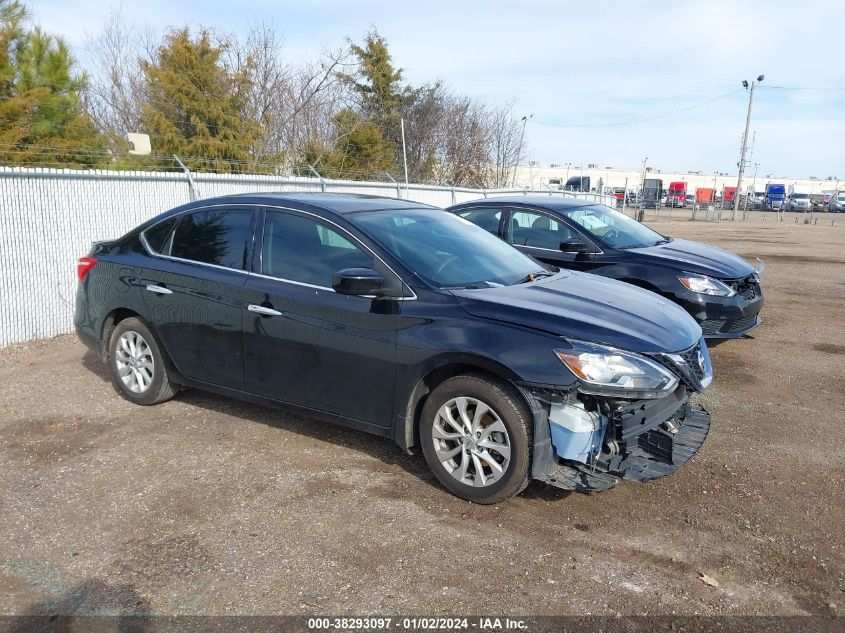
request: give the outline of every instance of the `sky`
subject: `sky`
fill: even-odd
[[[63,36],[84,64],[89,38],[98,34],[111,11],[120,11],[128,25],[161,33],[171,26],[208,26],[239,33],[258,21],[272,20],[285,36],[285,49],[291,61],[312,59],[324,49],[342,47],[347,37],[359,42],[373,26],[387,39],[394,60],[412,84],[443,81],[453,90],[497,104],[513,104],[515,115],[529,117],[524,136],[531,161],[637,168],[647,157],[649,166],[666,171],[736,172],[749,95],[740,82],[766,75],[754,97],[751,132],[756,134],[751,160],[764,175],[845,179],[845,2],[838,0],[702,0],[670,2],[651,0],[573,2],[437,0],[405,2],[318,0],[140,0],[27,0],[36,22],[49,32]]]

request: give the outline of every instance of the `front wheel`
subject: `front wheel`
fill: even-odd
[[[169,400],[176,392],[176,387],[170,382],[163,356],[153,334],[140,319],[132,317],[122,320],[113,330],[109,346],[109,363],[112,382],[118,392],[133,403],[141,405],[153,405]]]
[[[533,418],[524,400],[511,385],[489,376],[477,374],[468,374],[451,378],[440,384],[429,396],[421,412],[420,431],[421,443],[426,460],[437,479],[449,490],[460,497],[481,504],[497,503],[522,491],[530,482],[531,444],[533,433]]]

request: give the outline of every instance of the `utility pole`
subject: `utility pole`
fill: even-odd
[[[404,118],[400,118],[401,139],[402,145],[403,158],[404,172],[405,186],[406,198],[408,194],[408,188],[409,184],[408,177],[408,167],[407,158],[405,137],[404,122]]]
[[[737,194],[735,197],[733,208],[733,219],[735,219],[739,204],[739,193],[741,189],[745,166],[745,160],[752,109],[754,92],[757,85],[764,80],[764,75],[760,74],[756,79],[751,82],[750,86],[748,107],[744,133],[742,139],[741,151],[740,156],[737,186]],[[747,89],[749,86],[748,81],[744,79],[743,86]]]

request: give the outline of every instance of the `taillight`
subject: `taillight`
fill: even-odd
[[[84,281],[85,278],[88,273],[97,263],[97,259],[90,257],[82,257],[78,259],[77,269],[77,273],[80,283]]]

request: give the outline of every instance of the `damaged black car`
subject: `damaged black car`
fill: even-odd
[[[594,493],[625,479],[643,482],[673,473],[696,454],[707,436],[710,418],[692,398],[713,379],[709,356],[700,327],[682,308],[658,295],[618,281],[574,271],[549,272],[517,250],[464,219],[418,203],[367,196],[289,193],[233,196],[198,201],[161,214],[118,239],[99,242],[79,261],[75,321],[77,333],[108,365],[116,391],[139,406],[168,401],[182,388],[202,389],[261,404],[294,409],[314,419],[338,423],[390,439],[409,452],[422,451],[436,479],[457,496],[479,503],[495,503],[521,492],[533,478],[570,490]]]

